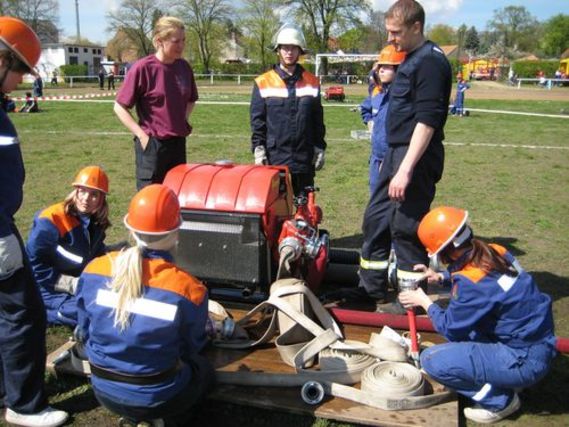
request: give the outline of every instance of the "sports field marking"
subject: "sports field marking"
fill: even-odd
[[[445,141],[443,145],[450,146],[491,147],[500,148],[517,148],[553,150],[569,150],[569,147],[559,146],[524,145],[489,143],[471,143],[449,142]],[[50,131],[32,130],[25,130],[18,132],[21,134],[41,134],[60,135],[58,134],[75,135],[104,136],[132,136],[131,132],[121,131],[68,131],[54,130]],[[213,139],[242,139],[248,141],[250,140],[250,135],[220,134],[208,134],[192,133],[189,140],[197,138],[200,139],[206,138]],[[326,138],[326,142],[347,142],[362,141],[367,144],[370,141],[364,140],[357,140],[350,138]]]
[[[546,114],[540,113],[520,112],[504,110],[474,109],[470,108],[466,108],[467,111],[495,114],[503,114],[527,116],[538,117],[545,117],[554,118],[569,119],[569,114],[564,115],[562,114]],[[114,100],[78,99],[61,98],[57,99],[49,99],[44,102],[62,102],[95,103],[114,103]],[[245,106],[249,106],[251,102],[241,101],[204,101],[198,100],[196,104],[207,105],[222,105]],[[352,109],[357,108],[360,104],[328,104],[324,103],[323,108],[340,108],[340,107]]]

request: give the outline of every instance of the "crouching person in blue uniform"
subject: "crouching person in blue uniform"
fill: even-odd
[[[63,424],[68,417],[67,413],[49,407],[44,387],[44,380],[46,357],[45,339],[46,325],[45,312],[41,297],[36,286],[19,232],[14,221],[14,216],[21,206],[25,173],[19,139],[15,127],[6,113],[0,108],[0,407],[6,407],[5,418],[7,423],[23,426],[48,426],[55,427]],[[0,16],[0,98],[14,90],[22,80],[24,74],[31,73],[41,54],[41,47],[39,39],[32,29],[22,21],[12,17]]]
[[[449,265],[445,273],[436,272],[419,264],[415,269],[426,273],[429,283],[442,281],[452,286],[450,303],[445,310],[433,303],[422,289],[400,293],[399,299],[404,306],[422,306],[427,312],[437,332],[450,342],[426,349],[421,355],[421,365],[429,375],[444,385],[473,400],[476,406],[463,409],[467,419],[480,423],[493,423],[509,416],[517,411],[521,405],[516,389],[529,387],[541,380],[547,373],[556,354],[551,298],[540,292],[534,280],[504,247],[494,244],[487,244],[473,237],[471,229],[466,223],[468,215],[466,211],[450,207],[440,207],[428,212],[419,225],[418,236],[431,257],[439,257],[442,263]]]
[[[170,251],[176,246],[181,219],[178,200],[171,190],[159,183],[144,188],[133,197],[124,221],[136,244],[128,249],[120,252],[112,252],[91,262],[80,277],[77,292],[78,322],[78,337],[83,344],[91,367],[91,380],[95,396],[103,406],[134,423],[161,420],[167,425],[186,425],[193,406],[213,387],[214,371],[210,363],[199,354],[207,343],[206,324],[208,317],[208,296],[206,287],[192,276],[175,265]]]
[[[105,252],[105,231],[110,225],[106,195],[109,190],[108,177],[99,166],[87,166],[79,172],[72,184],[74,189],[63,201],[40,211],[36,214],[26,247],[30,262],[46,308],[48,323],[75,327],[77,320],[75,292],[79,276],[88,263]]]

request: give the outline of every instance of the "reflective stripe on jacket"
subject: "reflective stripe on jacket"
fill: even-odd
[[[252,96],[250,113],[252,136],[252,151],[259,145],[266,147],[267,156],[270,164],[281,165],[287,165],[292,173],[308,173],[313,172],[312,162],[314,154],[314,147],[326,148],[322,106],[320,98],[320,87],[318,78],[298,65],[295,73],[291,76],[286,75],[278,66],[256,78]]]

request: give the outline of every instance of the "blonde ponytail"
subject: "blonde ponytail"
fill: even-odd
[[[123,332],[128,326],[130,314],[130,307],[142,294],[142,252],[143,248],[139,246],[134,246],[130,248],[122,251],[115,260],[114,267],[113,278],[109,285],[112,290],[118,294],[117,308],[114,311],[114,326]]]
[[[177,244],[178,234],[178,230],[176,229],[170,232],[158,235],[150,235],[131,231],[131,236],[136,243],[136,245],[120,252],[115,261],[113,267],[113,276],[112,281],[108,285],[112,291],[118,294],[117,308],[114,311],[114,327],[117,327],[120,331],[124,331],[129,325],[130,307],[136,300],[142,296],[143,286],[142,280],[143,270],[143,257],[142,253],[145,248],[168,251],[173,250]]]

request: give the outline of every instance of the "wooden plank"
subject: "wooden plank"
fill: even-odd
[[[431,424],[434,419],[438,427],[458,426],[459,416],[457,400],[423,409],[404,411],[386,411],[352,402],[341,398],[328,397],[320,404],[314,407],[303,402],[300,393],[300,387],[253,387],[226,385],[219,385],[209,398],[239,405],[243,405],[307,415],[345,422],[374,426],[413,426]],[[284,364],[274,346],[266,346],[252,351],[233,350],[229,351],[216,348],[209,348],[207,355],[217,369],[227,372],[233,372],[245,370],[257,372],[294,373],[294,369]],[[375,328],[360,326],[344,325],[345,338],[368,342],[371,332],[380,332],[381,328]],[[443,339],[435,333],[421,333],[423,342],[441,343]],[[238,319],[244,314],[241,310],[232,310],[232,315]]]
[[[437,427],[457,426],[459,418],[459,410],[457,400],[423,409],[404,411],[386,411],[355,403],[341,398],[327,397],[321,404],[314,406],[304,403],[300,395],[300,387],[253,387],[226,385],[219,385],[209,398],[230,403],[306,415],[351,423],[355,423],[372,426],[413,426],[431,424],[435,419]],[[252,350],[229,350],[210,347],[205,354],[217,369],[228,372],[246,370],[255,372],[294,373],[294,369],[283,363],[275,347],[269,344]],[[67,342],[48,356],[47,367],[51,372],[78,375],[83,375],[74,370],[68,358],[57,364],[52,362],[72,346],[73,342]],[[344,325],[345,338],[367,342],[372,332],[380,332],[381,328],[375,328],[360,326]],[[444,340],[435,333],[421,333],[423,341],[439,343]],[[231,310],[233,316],[238,319],[244,315],[244,310]]]

